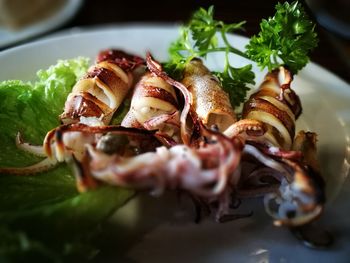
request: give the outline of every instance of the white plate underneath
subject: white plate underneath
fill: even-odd
[[[350,181],[347,177],[349,168],[350,136],[350,86],[340,79],[326,70],[312,63],[300,72],[293,83],[293,87],[300,96],[303,106],[303,114],[297,124],[297,129],[307,129],[318,133],[319,156],[321,161],[323,173],[326,178],[329,201],[321,221],[324,227],[332,232],[336,238],[334,246],[327,250],[315,250],[307,248],[295,239],[286,229],[274,227],[262,207],[262,200],[247,200],[242,203],[240,211],[245,212],[254,211],[253,217],[222,224],[214,223],[211,218],[206,218],[199,224],[194,224],[189,202],[178,202],[175,194],[168,194],[161,198],[153,198],[146,195],[133,200],[115,214],[111,220],[111,230],[105,242],[110,249],[105,255],[111,256],[110,262],[120,261],[127,262],[290,262],[349,262],[350,254]],[[81,56],[93,57],[102,49],[113,47],[119,48],[142,55],[150,50],[156,59],[163,61],[167,58],[167,47],[177,36],[178,30],[175,26],[157,25],[124,25],[105,28],[68,32],[36,42],[11,49],[0,53],[0,80],[11,79],[29,80],[34,78],[36,71],[55,63],[57,59],[63,59]],[[235,36],[229,38],[237,47],[243,47],[247,42],[246,38]],[[209,59],[208,64],[212,69],[217,67],[222,57],[216,56]],[[259,84],[264,74],[254,67],[257,77],[256,82]],[[236,65],[244,64],[245,60],[234,58]]]

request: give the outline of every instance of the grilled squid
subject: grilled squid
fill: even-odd
[[[293,79],[292,74],[289,70],[283,67],[279,68],[267,74],[264,81],[261,85],[257,92],[252,95],[244,105],[242,115],[243,119],[250,119],[259,121],[264,124],[267,130],[264,135],[266,142],[277,147],[287,150],[291,149],[295,133],[295,122],[301,113],[301,103],[299,98],[291,88],[290,85]]]
[[[136,85],[132,96],[131,107],[128,113],[122,123],[123,126],[139,127],[140,126],[148,130],[153,130],[157,129],[159,134],[165,134],[171,137],[178,137],[180,123],[177,97],[174,88],[162,79],[150,72],[146,72]]]
[[[193,102],[193,96],[186,87],[180,82],[173,79],[166,74],[163,70],[161,64],[153,59],[150,53],[147,53],[146,57],[146,61],[148,69],[156,76],[162,79],[171,86],[176,87],[178,91],[182,94],[183,98],[183,107],[181,111],[180,118],[180,135],[182,142],[187,145],[191,144],[191,139],[193,132],[189,128],[187,124],[188,117],[192,114],[191,113]],[[130,116],[130,122],[134,116]]]
[[[220,132],[225,130],[236,121],[236,116],[229,100],[229,96],[220,85],[219,81],[204,65],[200,59],[194,59],[186,65],[184,72],[184,77],[181,82],[188,88],[193,97],[193,108],[203,124],[210,128],[213,126],[217,127]]]
[[[121,104],[129,91],[133,81],[132,70],[143,62],[141,58],[129,55],[121,51],[115,50],[107,50],[100,53],[97,59],[97,63],[89,69],[87,73],[77,82],[68,96],[63,113],[60,117],[64,124],[80,122],[80,116],[87,117],[92,117],[101,118],[104,124],[108,124],[115,112]]]

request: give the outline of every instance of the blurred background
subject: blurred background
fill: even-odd
[[[235,22],[246,20],[246,30],[240,34],[247,36],[251,36],[259,31],[259,24],[262,18],[267,18],[274,14],[274,6],[279,1],[271,0],[217,0],[213,1],[201,0],[153,1],[142,1],[138,2],[132,1],[102,0],[97,1],[91,0],[0,0],[0,50],[31,41],[55,32],[77,27],[84,27],[99,26],[123,23],[180,23],[188,20],[192,13],[200,7],[215,6],[216,18],[228,22]],[[318,24],[317,30],[319,34],[320,42],[318,46],[311,56],[312,60],[336,74],[350,83],[350,0],[300,0]]]

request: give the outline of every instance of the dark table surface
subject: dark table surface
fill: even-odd
[[[56,31],[73,27],[85,27],[108,24],[113,24],[135,22],[143,22],[162,23],[167,22],[171,23],[187,21],[193,12],[201,6],[206,7],[213,4],[215,7],[215,18],[229,22],[236,22],[246,20],[245,32],[240,33],[244,36],[251,36],[259,31],[259,24],[262,19],[274,15],[274,6],[279,1],[269,0],[217,0],[213,1],[203,0],[187,0],[165,1],[142,1],[138,2],[132,1],[102,0],[97,1],[93,0],[84,0],[81,8],[75,17],[61,27],[56,29]],[[317,30],[320,41],[318,46],[311,55],[311,60],[326,68],[340,77],[350,83],[350,41],[340,38],[324,29],[322,26],[318,25]]]

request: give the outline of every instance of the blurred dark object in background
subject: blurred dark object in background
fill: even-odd
[[[0,0],[0,25],[13,30],[19,30],[38,21],[42,20],[50,16],[59,9],[65,4],[66,0],[29,0],[31,1],[23,0]]]
[[[318,22],[324,27],[330,31],[342,37],[346,38],[350,40],[350,1],[348,0],[306,0],[306,2],[310,7],[314,14]]]
[[[325,35],[337,54],[340,59],[344,63],[346,72],[344,72],[348,77],[344,77],[349,81],[350,71],[350,0],[305,0],[310,9],[318,23],[325,28]]]

